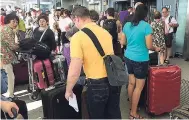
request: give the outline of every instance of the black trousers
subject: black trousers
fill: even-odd
[[[110,86],[110,85],[107,78],[102,78],[104,79],[96,80],[90,80],[92,79],[87,80],[87,89],[86,94],[87,108],[89,115],[89,119],[121,119],[120,102],[120,95],[121,87],[116,87]]]
[[[62,44],[69,43],[70,41],[66,38],[65,33],[66,35],[66,32],[62,32],[61,34]]]

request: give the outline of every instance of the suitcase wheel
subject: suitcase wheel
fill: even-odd
[[[36,92],[31,93],[30,97],[29,95],[30,100],[36,101],[40,100],[40,92],[38,91],[34,91]]]
[[[27,90],[29,93],[32,93],[32,89],[31,91],[30,86],[29,84]]]

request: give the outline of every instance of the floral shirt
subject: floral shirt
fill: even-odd
[[[165,42],[164,33],[165,35],[164,30],[164,22],[160,20],[161,21],[156,21],[155,19],[155,21],[151,23],[151,26],[153,30],[153,35],[152,33],[153,37],[153,46],[158,47],[160,47],[162,52],[164,52],[165,48]]]
[[[1,55],[1,60],[3,64],[10,64],[16,61],[17,60],[14,52],[12,51],[15,50],[19,47],[18,46],[15,42],[15,34],[13,30],[14,29],[11,29],[8,25],[4,25],[6,26],[1,27],[0,32],[0,36],[1,48],[0,46],[2,57]]]

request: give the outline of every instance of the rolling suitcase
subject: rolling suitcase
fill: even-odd
[[[38,60],[34,62],[34,67],[33,65],[34,71],[34,83],[37,87],[39,89],[43,89],[48,87],[52,85],[54,85],[54,74],[51,63],[49,59],[45,59],[47,60]]]
[[[70,105],[69,107],[69,103],[64,97],[66,89],[66,85],[64,84],[60,84],[62,85],[55,85],[55,87],[51,89],[47,90],[42,90],[41,95],[42,100],[43,108],[44,119],[81,119],[81,95],[83,87],[84,86],[79,85],[75,85],[73,91],[77,98],[78,108],[79,108],[79,112],[76,112]]]
[[[54,60],[52,60],[54,71],[55,82],[61,81],[61,82],[65,83],[67,78],[68,71],[68,67],[65,57],[62,55],[57,55],[53,58],[52,59]]]
[[[170,112],[176,107],[179,106],[180,102],[180,95],[181,77],[181,68],[175,65],[170,65],[168,66],[162,66],[150,67],[149,71],[147,87],[147,112],[155,115],[159,115],[163,113]]]
[[[67,43],[63,45],[63,55],[65,56],[67,63],[68,67],[70,64],[70,59],[71,61],[70,54],[70,45],[71,44]]]
[[[143,90],[142,90],[139,102],[138,107],[139,105],[139,109],[143,107],[146,107],[146,101],[147,97],[146,99],[147,95],[146,92],[147,94],[147,82],[144,86]],[[149,58],[150,58],[149,62],[149,66],[157,66],[158,64],[158,52],[156,52],[150,51],[149,54]],[[148,80],[147,81],[148,83]]]
[[[15,84],[18,84],[16,85],[21,84],[25,84],[29,83],[29,78],[28,69],[27,62],[23,61],[19,62],[21,63],[15,64],[13,66],[13,70],[15,77]]]

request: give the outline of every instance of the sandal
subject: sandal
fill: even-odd
[[[130,114],[130,119],[132,120],[139,119],[143,119],[145,118],[139,115],[138,117],[135,117]]]
[[[164,63],[169,64],[170,63],[169,60],[165,60]]]

